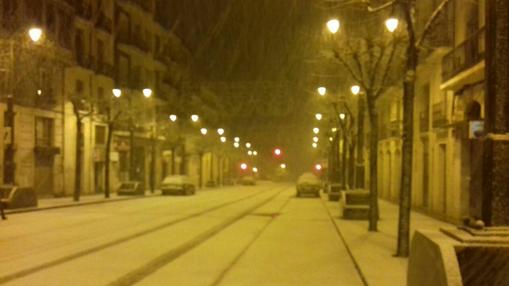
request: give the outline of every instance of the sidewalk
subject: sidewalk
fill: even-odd
[[[51,209],[70,207],[113,202],[145,198],[160,195],[160,191],[156,189],[154,193],[152,193],[148,189],[145,193],[145,196],[119,196],[115,193],[111,193],[109,199],[105,199],[104,194],[91,194],[82,195],[79,202],[74,202],[72,196],[67,197],[53,198],[44,198],[38,199],[38,203],[37,207],[24,208],[14,209],[6,209],[5,212],[7,215],[12,214],[30,212]]]
[[[345,220],[341,218],[341,207],[339,203],[335,202],[326,202],[329,210],[335,219],[334,220],[359,267],[370,286],[391,286],[406,285],[406,278],[408,258],[393,257],[396,252],[397,241],[398,209],[398,205],[385,201],[379,200],[380,214],[380,219],[378,225],[378,232],[368,232],[368,222],[365,220]],[[411,234],[417,229],[431,229],[436,230],[441,227],[451,227],[452,225],[435,219],[412,210],[411,217]]]

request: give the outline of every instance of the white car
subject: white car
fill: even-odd
[[[312,173],[303,173],[298,179],[296,189],[296,196],[299,197],[305,194],[310,194],[315,196],[318,197],[320,196],[320,191],[322,188],[322,183],[320,179]]]
[[[165,178],[162,182],[160,187],[163,195],[170,195],[174,194],[187,195],[191,195],[195,194],[196,190],[195,186],[189,177],[184,175],[173,175]]]

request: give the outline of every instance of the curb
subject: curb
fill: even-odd
[[[13,210],[7,209],[5,210],[5,214],[7,215],[23,213],[34,212],[48,210],[64,208],[84,206],[98,204],[112,203],[116,202],[133,200],[147,198],[155,197],[156,195],[152,195],[126,197],[124,198],[113,198],[107,199],[103,198],[100,200],[91,201],[87,202],[72,202],[60,205],[51,206],[43,207],[33,207],[29,208],[11,209]]]

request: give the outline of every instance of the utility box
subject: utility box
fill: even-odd
[[[31,207],[37,207],[37,197],[35,192],[33,188],[25,187],[20,187],[13,185],[2,185],[0,188],[0,198],[1,202],[6,209],[26,208]]]
[[[408,267],[407,286],[461,286],[504,286],[509,285],[509,227],[488,227],[481,229],[474,229],[466,227],[430,231],[419,230],[415,232],[412,243]]]

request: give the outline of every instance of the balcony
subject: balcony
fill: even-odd
[[[92,6],[84,1],[76,1],[74,6],[75,10],[75,14],[80,17],[85,19],[90,20],[92,16]]]
[[[419,126],[420,132],[428,132],[429,130],[429,110],[425,110],[427,111],[421,111],[419,115]]]
[[[92,67],[92,62],[91,58],[87,55],[86,55],[81,52],[77,51],[76,54],[76,60],[77,64],[83,68],[87,69],[91,69]]]
[[[130,46],[133,46],[144,52],[148,52],[149,48],[147,42],[143,39],[141,35],[134,33],[133,33],[132,37],[128,32],[122,31],[120,33],[119,31],[117,38],[119,43]]]
[[[388,133],[389,137],[401,137],[402,133],[402,121],[400,120],[394,120],[396,121],[391,121],[389,124]]]
[[[445,82],[451,79],[460,73],[469,69],[484,60],[485,48],[485,28],[483,27],[447,54],[446,54],[442,60],[442,81]]]
[[[101,12],[101,13],[98,18],[96,26],[97,28],[102,30],[106,32],[111,34],[113,30],[113,24],[111,19],[105,16],[105,14]]]
[[[446,105],[445,101],[439,103],[433,104],[432,109],[432,120],[433,128],[437,128],[442,127],[448,123],[447,115],[446,110]]]
[[[113,66],[107,63],[102,62],[98,62],[97,65],[97,73],[103,75],[107,77],[113,78],[114,74],[114,70]]]

